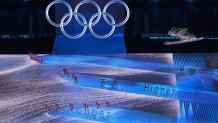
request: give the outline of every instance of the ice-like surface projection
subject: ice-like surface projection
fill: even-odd
[[[217,121],[216,117],[211,118],[210,116],[216,116],[218,111],[216,106],[217,98],[216,93],[204,90],[196,90],[201,88],[188,89],[176,87],[178,83],[175,83],[179,80],[180,84],[186,82],[197,83],[208,84],[206,80],[214,79],[211,73],[215,71],[214,69],[202,68],[199,66],[195,66],[196,71],[195,76],[189,73],[191,66],[184,66],[185,70],[184,75],[179,72],[180,68],[178,58],[176,61],[177,65],[173,64],[172,59],[172,54],[161,54],[161,57],[157,57],[159,54],[132,55],[124,55],[84,56],[79,55],[63,56],[56,56],[48,55],[42,56],[44,60],[45,64],[40,64],[33,61],[26,56],[0,56],[0,61],[1,71],[10,71],[0,75],[0,91],[1,95],[0,100],[0,122],[76,122],[80,123],[105,122],[123,122],[135,121],[141,122],[149,120],[170,122],[174,123],[180,120],[186,120],[185,116],[192,118],[194,113],[195,120],[210,121]],[[100,118],[94,119],[89,115],[85,114],[83,106],[85,104],[89,105],[91,112],[95,109],[96,102],[102,105],[99,110],[110,110],[111,114],[109,119],[104,119]],[[100,88],[101,78],[105,78],[107,83],[116,80],[118,85],[118,90],[108,89],[111,85],[106,85],[106,89]],[[70,73],[74,73],[78,78],[78,83],[75,84],[72,78],[63,74],[63,68],[67,68]],[[208,101],[208,116],[199,111],[204,110],[204,106],[199,106],[202,110],[195,107],[200,101],[200,105],[204,105]],[[80,113],[79,114],[69,111],[69,103],[75,104],[75,110],[78,109]],[[52,110],[48,112],[45,109],[44,105],[53,106]],[[105,101],[111,102],[111,106],[106,108]],[[56,111],[55,107],[57,104],[61,106],[60,110]],[[12,70],[17,67],[26,66],[21,69]],[[178,99],[183,100],[180,105]],[[155,94],[156,91],[161,92],[160,94]],[[28,67],[24,64],[32,65]],[[187,80],[189,76],[192,80]],[[146,89],[144,83],[150,83],[146,85]],[[122,88],[127,90],[122,92]],[[209,107],[209,103],[214,105]],[[213,113],[209,111],[213,109]],[[144,89],[147,90],[145,94]],[[207,117],[200,117],[201,115]],[[197,111],[199,115],[196,115]]]

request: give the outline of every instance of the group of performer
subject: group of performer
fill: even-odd
[[[71,76],[74,81],[75,84],[79,83],[78,78],[74,73],[70,73],[67,69],[68,68],[63,68],[63,71],[64,75],[67,75],[65,76],[70,77]]]
[[[56,103],[53,105],[44,105],[44,108],[46,112],[48,112],[52,110],[52,108],[56,109],[56,111],[58,111],[62,110],[62,108],[60,104]],[[88,103],[84,103],[83,106],[85,113],[88,109],[89,110],[90,105]],[[75,107],[74,103],[69,103],[69,107],[72,112],[75,108]],[[101,108],[101,104],[100,103],[96,101],[96,109],[100,109]],[[108,101],[105,101],[106,106],[108,109],[111,105],[112,104]]]
[[[32,53],[34,52],[29,52],[29,58],[32,60],[38,62],[36,63],[44,64],[44,61],[42,57],[37,55],[38,54]]]
[[[53,106],[51,104],[50,106],[46,104],[45,106],[44,104],[44,108],[46,112],[48,112],[52,110]],[[57,103],[55,103],[54,108],[58,111],[60,111],[62,109],[61,105],[60,105]]]

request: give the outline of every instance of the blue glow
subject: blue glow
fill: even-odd
[[[114,54],[112,53],[124,54],[126,53],[125,42],[123,36],[123,34],[118,34],[120,33],[115,34],[112,36],[106,39],[98,39],[93,36],[90,34],[86,33],[84,36],[78,39],[74,40],[61,36],[61,35],[56,37],[54,46],[52,55],[53,54],[93,54]]]
[[[106,57],[90,56],[82,56],[78,55],[66,56],[57,56],[53,55],[51,56],[45,56],[45,63],[50,64],[62,63],[67,64],[74,62],[83,63],[89,63],[101,65],[107,65],[111,66],[128,68],[145,70],[150,71],[160,72],[165,73],[175,73],[179,74],[179,69],[181,65],[177,64],[176,59],[175,60],[175,64],[168,64],[151,62],[141,61],[128,60],[128,59],[115,58],[111,57],[111,58]],[[187,66],[184,67],[188,69],[193,68],[193,67],[197,69],[197,71],[196,75],[199,75],[203,77],[212,77],[212,71],[213,73],[214,69],[208,69],[204,67],[197,66],[191,63],[191,61],[189,61],[190,64],[187,63]],[[197,62],[196,60],[196,64],[202,64],[201,62]]]

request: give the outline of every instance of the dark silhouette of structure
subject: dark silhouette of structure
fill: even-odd
[[[0,22],[0,53],[4,53],[11,54],[9,53],[18,54],[28,54],[29,51],[32,51],[36,53],[51,53],[53,48],[55,36],[56,32],[54,27],[50,26],[45,17],[45,10],[47,6],[52,0],[1,0],[0,3],[0,17],[1,15]],[[52,19],[54,19],[55,15],[55,9],[53,8],[50,12]]]

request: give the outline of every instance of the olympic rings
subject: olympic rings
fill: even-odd
[[[92,22],[97,15],[98,17],[98,13],[96,13],[96,14],[92,16],[89,22],[89,29],[90,31],[95,37],[100,38],[107,38],[111,36],[114,32],[115,30],[115,26],[112,26],[112,29],[108,34],[101,36],[95,33],[92,28]],[[106,13],[101,13],[104,15],[108,16],[111,20],[113,25],[115,25],[115,20],[114,19],[110,14]]]
[[[130,11],[126,3],[120,0],[112,0],[107,3],[103,9],[103,13],[101,10],[101,9],[97,3],[91,0],[85,0],[81,1],[78,5],[77,4],[73,13],[71,6],[66,2],[61,0],[56,0],[52,2],[47,6],[45,14],[46,14],[46,18],[50,24],[61,29],[61,32],[67,37],[72,39],[76,39],[82,37],[85,33],[87,30],[88,27],[90,31],[93,35],[94,36],[101,39],[110,37],[114,32],[116,27],[118,27],[124,25],[128,20],[130,15]],[[61,20],[60,24],[58,24],[52,21],[51,20],[49,16],[49,10],[54,4],[58,4],[56,3],[60,3],[64,5],[68,8],[69,12],[70,13],[66,13]],[[118,3],[124,6],[126,10],[127,14],[124,20],[125,21],[119,22],[121,23],[116,24],[114,19],[113,16],[108,13],[107,12],[108,7],[112,4],[115,4],[113,3]],[[80,34],[73,36],[69,34],[64,30],[64,26],[68,25],[72,19],[73,15],[75,18],[76,22],[77,22],[82,26],[84,27],[82,32]],[[96,7],[98,12],[93,15],[90,19],[88,22],[83,15],[79,13],[78,12],[79,7],[84,4],[85,4],[88,3],[92,4]],[[112,26],[112,28],[110,32],[108,34],[104,35],[99,35],[94,32],[92,28],[95,25],[100,21],[102,15],[105,21],[105,22],[111,26]],[[97,18],[94,22],[92,21],[96,18]],[[82,21],[79,19],[80,17],[82,20]],[[65,19],[68,18],[67,20]],[[109,21],[108,19],[109,17]]]
[[[83,0],[85,1],[81,1],[75,8],[74,14],[75,13],[77,13],[79,8],[82,4],[89,3],[93,4],[97,9],[98,11],[98,17],[96,21],[92,24],[92,26],[98,23],[101,18],[101,9],[97,3],[93,1],[87,0]],[[89,26],[84,24],[79,20],[77,15],[75,15],[75,18],[78,23],[83,26]]]
[[[54,26],[57,27],[61,27],[61,25],[59,24],[57,24],[51,21],[49,14],[49,10],[51,6],[57,3],[61,3],[65,5],[65,7],[66,5],[69,11],[70,15],[70,16],[68,20],[66,21],[67,22],[62,25],[65,26],[68,24],[69,24],[70,20],[71,21],[73,14],[71,6],[66,2],[64,1],[54,0],[56,1],[53,1],[50,3],[46,9],[46,17],[49,23]]]
[[[75,36],[72,36],[65,32],[64,27],[64,20],[71,15],[69,13],[67,14],[62,18],[61,23],[60,22],[61,27],[60,27],[63,34],[67,37],[73,39],[75,39],[79,38],[84,35],[87,29],[87,25],[86,27],[85,25],[83,31],[79,34]],[[85,24],[87,24],[85,17],[78,13],[73,13],[73,15],[79,15],[77,16],[81,17]]]
[[[108,7],[112,4],[117,2],[123,5],[125,8],[127,12],[127,15],[124,21],[118,24],[114,24],[115,27],[118,27],[123,25],[128,21],[130,14],[129,8],[128,7],[126,3],[122,1],[116,0],[112,0],[106,4],[103,10],[103,14],[104,13],[108,13],[106,12]],[[105,14],[103,16],[105,21],[110,25],[113,26],[113,24],[109,21],[108,20],[106,16],[105,15]]]

